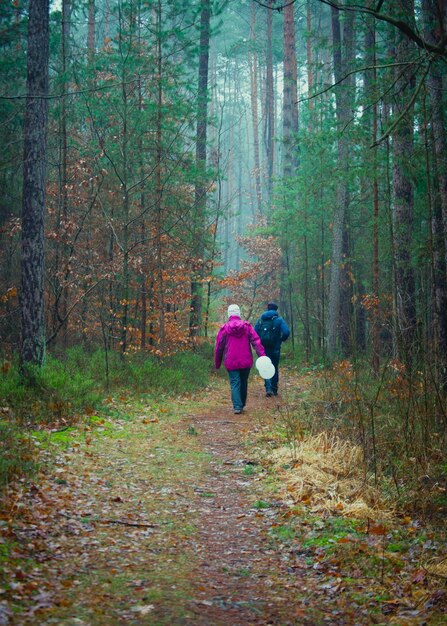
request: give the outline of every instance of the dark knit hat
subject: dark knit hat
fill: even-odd
[[[268,302],[267,309],[270,310],[278,310],[278,305],[274,302],[270,302],[269,304]]]

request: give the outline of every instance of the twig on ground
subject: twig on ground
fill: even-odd
[[[152,528],[158,527],[164,524],[168,524],[170,522],[156,523],[150,523],[130,522],[122,520],[104,519],[99,518],[95,519],[92,518],[91,521],[97,523],[111,524],[115,524],[129,526],[133,527]],[[78,520],[82,519],[79,516],[66,514],[61,512],[59,512],[60,515],[68,519],[74,519]]]

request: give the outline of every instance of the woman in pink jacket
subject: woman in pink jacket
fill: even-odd
[[[255,350],[258,356],[265,356],[265,351],[257,334],[249,322],[241,320],[241,313],[238,305],[233,304],[228,307],[228,314],[229,320],[220,329],[216,339],[215,356],[215,366],[218,370],[223,360],[229,376],[232,402],[235,414],[240,414],[246,404],[249,372],[253,364],[253,359],[251,347]]]

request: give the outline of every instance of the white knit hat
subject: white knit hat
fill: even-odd
[[[240,317],[241,315],[240,307],[239,306],[235,304],[231,304],[228,308],[228,317],[232,316],[236,316]]]

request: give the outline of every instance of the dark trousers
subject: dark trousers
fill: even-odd
[[[274,376],[270,379],[266,379],[264,383],[265,385],[266,392],[276,394],[278,393],[279,375],[280,350],[270,350],[267,348],[265,348],[266,357],[267,356],[271,359],[272,363],[275,367],[275,372]]]
[[[250,368],[242,368],[244,369],[228,370],[231,393],[231,399],[233,404],[234,410],[242,410],[246,403],[248,387],[248,379],[250,371]]]

